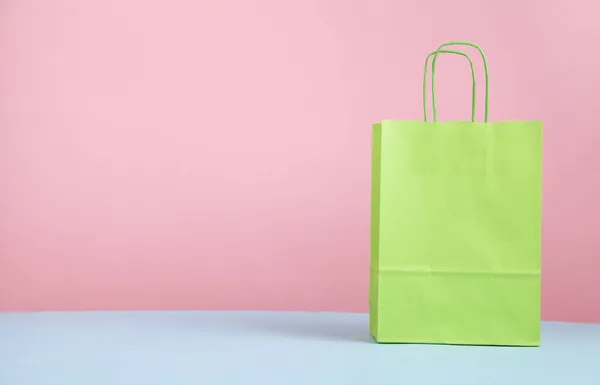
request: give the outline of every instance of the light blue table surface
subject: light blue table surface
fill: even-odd
[[[538,348],[470,347],[430,345],[379,345],[373,342],[368,331],[368,316],[364,314],[280,312],[224,312],[175,311],[171,312],[80,312],[8,313],[0,314],[0,385],[138,385],[190,385],[253,384],[270,385],[321,384],[360,385],[409,384],[511,385],[556,384],[575,385],[600,384],[600,325],[544,323],[542,330],[542,346]]]

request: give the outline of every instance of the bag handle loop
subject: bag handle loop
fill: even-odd
[[[481,55],[483,61],[485,73],[485,115],[484,120],[487,124],[489,113],[488,115],[489,105],[489,82],[488,69],[486,57],[482,49],[476,44],[471,42],[465,41],[452,41],[443,44],[439,46],[434,56],[432,64],[432,104],[433,108],[434,122],[438,121],[437,120],[436,98],[435,95],[435,72],[437,57],[438,54],[442,49],[444,47],[456,45],[464,45],[473,47],[477,49]]]
[[[454,50],[438,50],[430,53],[427,57],[425,61],[424,75],[423,80],[423,101],[424,121],[427,122],[427,88],[426,89],[427,84],[428,66],[430,57],[438,54],[439,53],[450,54],[454,54],[466,57],[469,63],[471,69],[472,79],[472,114],[471,121],[475,123],[476,99],[476,81],[473,63],[469,55],[463,52]]]

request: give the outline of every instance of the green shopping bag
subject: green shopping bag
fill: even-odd
[[[371,245],[370,330],[376,341],[386,343],[425,343],[536,346],[540,345],[540,318],[542,121],[524,121],[488,122],[488,83],[487,64],[483,51],[475,44],[467,42],[448,42],[432,53],[432,98],[434,122],[427,122],[425,83],[423,94],[425,122],[385,120],[373,126]],[[438,53],[451,53],[469,57],[462,52],[441,50],[450,45],[467,45],[477,48],[483,57],[486,75],[485,122],[475,122],[475,79],[472,66],[473,82],[472,122],[438,122],[435,95],[435,67]]]

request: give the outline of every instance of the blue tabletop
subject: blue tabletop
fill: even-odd
[[[368,333],[368,315],[336,313],[174,311],[170,312],[80,312],[8,313],[0,314],[0,385],[154,385],[232,385],[359,384],[363,385],[406,384],[514,385],[527,384],[600,384],[600,325],[544,323],[542,329],[542,346],[537,348],[477,347],[430,345],[382,345],[374,343]]]

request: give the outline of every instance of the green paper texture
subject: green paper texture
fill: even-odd
[[[370,331],[377,342],[523,346],[540,346],[542,142],[542,121],[525,121],[487,122],[487,63],[486,68],[486,122],[468,122],[437,122],[435,98],[433,102],[434,122],[385,120],[373,125],[372,160],[370,315]],[[449,42],[433,53],[432,92],[435,96],[435,62],[439,53],[465,54],[440,49],[445,46],[463,44],[479,47],[469,42]],[[475,109],[475,78],[472,103]]]

